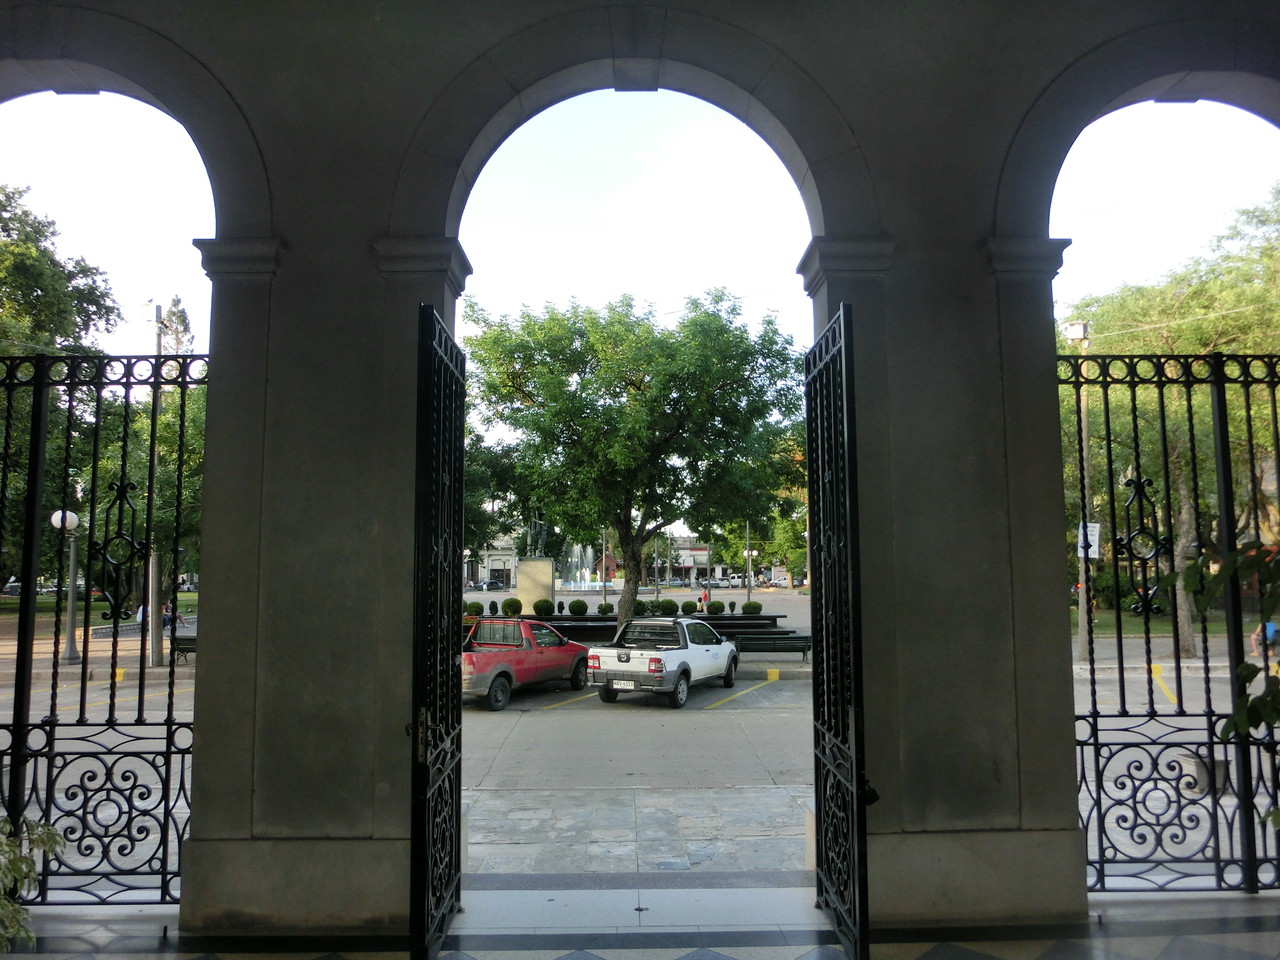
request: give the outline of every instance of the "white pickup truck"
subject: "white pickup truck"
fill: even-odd
[[[591,646],[587,652],[588,683],[599,687],[599,698],[606,703],[615,703],[619,692],[641,692],[666,695],[671,706],[678,709],[687,701],[690,685],[718,680],[727,688],[734,686],[738,660],[737,649],[706,623],[692,618],[640,618],[627,621],[619,630],[613,642],[606,646]]]

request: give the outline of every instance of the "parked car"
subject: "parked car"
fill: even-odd
[[[788,587],[788,579],[785,575],[781,577],[778,577],[771,581],[771,586],[778,587]]]
[[[684,579],[677,577],[673,577],[661,582],[663,587],[676,588],[684,587],[686,585]]]
[[[691,618],[635,618],[621,625],[611,645],[590,647],[587,656],[588,681],[599,688],[598,695],[606,704],[615,702],[620,691],[666,695],[669,705],[678,709],[685,705],[691,685],[719,680],[727,689],[734,686],[738,660],[736,647],[703,621]]]
[[[476,582],[475,589],[482,591],[494,591],[507,589],[506,584],[499,580],[482,580]]]
[[[572,689],[581,691],[587,684],[587,647],[566,638],[547,623],[517,618],[483,618],[476,621],[463,644],[461,656],[462,695],[483,698],[490,710],[499,711],[507,706],[512,691],[525,684],[557,680],[568,680]]]

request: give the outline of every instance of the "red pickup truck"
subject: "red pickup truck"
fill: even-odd
[[[462,693],[467,696],[484,697],[490,710],[499,711],[507,707],[512,689],[525,684],[553,680],[568,680],[573,690],[583,689],[587,682],[587,648],[581,644],[568,640],[548,624],[536,620],[485,618],[475,623],[463,644],[461,657]]]

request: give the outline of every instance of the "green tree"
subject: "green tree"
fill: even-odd
[[[663,328],[627,296],[599,311],[573,303],[564,311],[548,305],[542,313],[492,319],[471,300],[465,306],[466,318],[481,331],[467,339],[479,411],[485,424],[501,425],[515,434],[514,461],[522,490],[570,540],[596,543],[603,528],[611,528],[625,575],[618,619],[630,616],[641,580],[645,544],[680,519],[692,529],[718,528],[751,515],[768,515],[790,466],[780,454],[780,440],[802,407],[800,356],[768,316],[754,336],[741,321],[738,304],[721,289],[690,300],[677,324]]]
[[[1274,354],[1280,333],[1280,183],[1267,204],[1240,212],[1229,232],[1215,241],[1210,256],[1191,261],[1151,286],[1128,286],[1077,303],[1065,323],[1088,323],[1089,354],[1205,355],[1216,352]],[[1108,456],[1122,464],[1144,449],[1147,462],[1155,462],[1154,452],[1167,442],[1170,493],[1173,507],[1173,542],[1159,573],[1166,573],[1198,549],[1211,549],[1222,540],[1221,530],[1197,529],[1193,467],[1203,476],[1211,475],[1209,438],[1211,412],[1207,398],[1198,396],[1186,401],[1178,393],[1136,388],[1132,396],[1138,416],[1106,436],[1100,390],[1084,387],[1085,403],[1069,391],[1062,391],[1065,476],[1069,504],[1068,541],[1074,555],[1079,511],[1080,474],[1075,455],[1077,408],[1087,406],[1089,413],[1089,477],[1103,478]],[[1232,472],[1236,482],[1237,535],[1259,535],[1272,542],[1280,538],[1280,514],[1265,477],[1255,471],[1265,468],[1265,446],[1275,431],[1268,425],[1266,397],[1259,393],[1253,406],[1255,459],[1237,442]],[[1183,654],[1194,654],[1193,603],[1180,594],[1178,605]],[[1091,481],[1089,495],[1091,517],[1105,516],[1106,498],[1118,496]],[[1215,517],[1211,485],[1200,484],[1199,514],[1203,517]],[[1243,438],[1242,406],[1231,411],[1232,435]]]
[[[94,332],[110,332],[121,317],[104,273],[80,258],[64,259],[57,254],[54,241],[58,234],[54,223],[33,213],[22,202],[28,190],[0,185],[0,354],[19,355],[51,351],[73,353],[98,352],[87,345]]]

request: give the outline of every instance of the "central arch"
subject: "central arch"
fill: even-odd
[[[399,170],[388,220],[388,236],[455,238],[465,202],[482,166],[510,133],[535,114],[570,97],[599,90],[650,91],[661,89],[688,94],[720,107],[756,132],[777,154],[801,192],[813,235],[878,236],[881,228],[878,202],[859,142],[850,123],[826,94],[792,61],[762,39],[720,21],[667,7],[599,8],[575,12],[534,25],[485,53],[454,78],[425,112]]]

